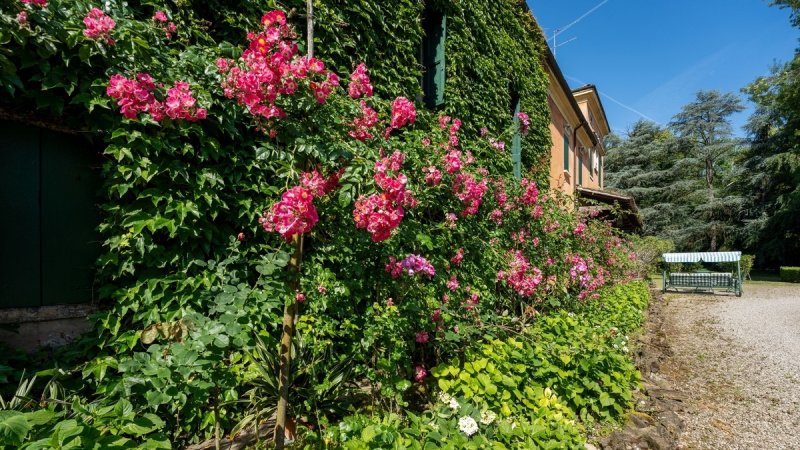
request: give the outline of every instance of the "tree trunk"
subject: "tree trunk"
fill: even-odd
[[[295,327],[298,310],[298,302],[293,297],[285,307],[282,328],[280,351],[279,398],[277,406],[274,436],[276,449],[282,450],[285,444],[286,422],[288,407],[288,396],[291,365],[291,358],[292,340],[295,333]],[[289,269],[295,277],[291,284],[292,291],[297,291],[299,284],[300,267],[303,255],[303,239],[301,235],[294,235],[293,240],[294,252],[289,263]]]

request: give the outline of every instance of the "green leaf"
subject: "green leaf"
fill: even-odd
[[[4,411],[0,410],[0,444],[13,446],[22,444],[31,428],[31,424],[27,420],[24,414],[18,411]]]

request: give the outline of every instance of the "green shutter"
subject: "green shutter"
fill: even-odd
[[[602,179],[603,161],[602,157],[598,154],[598,185],[601,189],[603,186]]]
[[[590,175],[593,176],[594,174],[594,150],[590,148],[589,153],[589,167],[588,165]]]
[[[570,154],[569,147],[570,145],[568,132],[564,129],[564,140],[563,144],[564,160],[564,171],[570,171],[570,166],[569,162],[570,158]]]
[[[513,167],[513,173],[516,178],[521,178],[521,135],[519,129],[519,123],[520,121],[517,115],[521,110],[520,99],[518,95],[512,93],[512,115],[515,131],[512,140],[511,151]]]
[[[444,105],[445,71],[446,14],[429,8],[425,13],[424,24],[425,38],[423,44],[423,65],[425,71],[423,75],[423,88],[426,106],[433,108]]]
[[[582,156],[579,151],[578,153],[577,151],[578,161],[577,169],[578,177],[578,181],[577,185],[582,187],[583,183],[583,169]]]
[[[0,307],[27,307],[40,306],[40,229],[39,196],[40,144],[39,130],[8,122],[0,122],[0,205],[4,218],[0,222]]]

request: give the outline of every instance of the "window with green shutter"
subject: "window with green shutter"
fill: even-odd
[[[513,167],[513,173],[516,178],[521,178],[521,135],[519,129],[519,123],[520,119],[516,115],[521,111],[520,98],[518,94],[512,90],[511,101],[511,110],[513,123],[516,131],[515,132],[512,139],[511,151]]]
[[[563,153],[564,153],[563,157],[564,169],[565,171],[569,172],[570,168],[570,152],[569,148],[570,144],[569,138],[569,134],[566,128],[564,130]]]
[[[444,104],[445,70],[446,14],[431,7],[427,7],[423,17],[423,26],[425,34],[422,47],[422,62],[424,69],[422,83],[425,104],[430,108],[435,108]]]
[[[0,206],[6,219],[0,222],[0,308],[45,306],[63,304],[88,303],[93,300],[94,265],[100,251],[100,239],[96,230],[100,220],[96,197],[100,184],[100,157],[96,150],[84,139],[5,121],[0,123]]]
[[[588,167],[590,178],[593,178],[594,174],[594,150],[590,148],[589,153],[589,162]]]
[[[583,168],[582,155],[580,151],[578,151],[577,154],[578,158],[577,169],[578,180],[577,185],[582,187],[583,183]]]

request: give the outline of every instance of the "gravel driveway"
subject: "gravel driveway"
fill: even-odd
[[[686,425],[676,447],[684,449],[800,449],[800,286],[781,283],[746,284],[743,297],[737,298],[731,294],[669,293],[665,295],[664,330],[673,353],[661,365],[661,376],[684,395],[685,408],[678,413]]]

